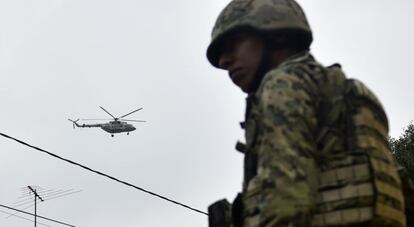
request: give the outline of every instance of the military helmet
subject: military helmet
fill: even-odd
[[[305,48],[309,48],[312,41],[312,32],[305,15],[300,6],[293,0],[233,0],[225,7],[218,17],[212,32],[212,37],[211,42],[207,50],[207,57],[211,64],[218,67],[218,63],[220,51],[220,45],[224,37],[233,32],[242,29],[253,29],[254,31],[261,32],[291,31],[300,34]]]

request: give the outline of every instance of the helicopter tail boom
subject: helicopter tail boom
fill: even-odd
[[[89,128],[94,127],[100,127],[103,125],[101,124],[79,124],[77,123],[80,119],[75,120],[67,119],[73,123],[73,128],[75,128],[75,126],[78,127],[85,128],[85,127]]]

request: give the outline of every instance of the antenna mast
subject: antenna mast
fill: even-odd
[[[31,192],[35,193],[34,194],[34,206],[35,204],[34,209],[35,209],[34,216],[34,221],[35,227],[37,226],[37,198],[39,198],[42,202],[44,201],[37,193],[35,189],[34,189],[30,186],[27,187],[31,190]]]

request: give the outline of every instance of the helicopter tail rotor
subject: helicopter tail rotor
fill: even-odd
[[[76,125],[77,127],[77,123],[80,119],[75,120],[67,119],[73,123],[73,126],[74,130]]]

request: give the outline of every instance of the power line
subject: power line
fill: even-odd
[[[33,204],[29,206],[24,208],[20,208],[21,210],[25,210],[34,206],[34,204]],[[20,212],[15,212],[14,214],[11,214],[5,218],[9,218],[13,216],[17,216],[15,215]]]
[[[164,196],[158,194],[142,188],[132,184],[125,181],[123,181],[114,177],[90,168],[86,166],[65,158],[59,156],[50,152],[29,144],[25,142],[7,135],[2,133],[0,133],[0,135],[4,137],[15,141],[31,148],[47,154],[51,156],[77,166],[102,176],[106,177],[119,183],[123,184],[141,191],[151,195],[162,199],[167,201],[194,211],[208,216],[208,213],[202,211],[184,204],[168,198]]]
[[[15,214],[11,214],[11,213],[0,210],[0,212],[6,214],[11,215],[8,217],[12,216],[25,220],[29,221],[34,222],[33,220],[19,216]],[[38,224],[50,227],[53,227],[49,225],[48,225],[38,222]],[[17,211],[16,213],[18,213]]]
[[[65,223],[45,217],[37,215],[37,217],[50,221],[64,225],[72,227],[77,227],[66,223]],[[34,214],[21,210],[16,209],[8,206],[2,205],[0,203],[0,207],[2,207],[16,211],[23,213],[28,215],[35,216]]]

